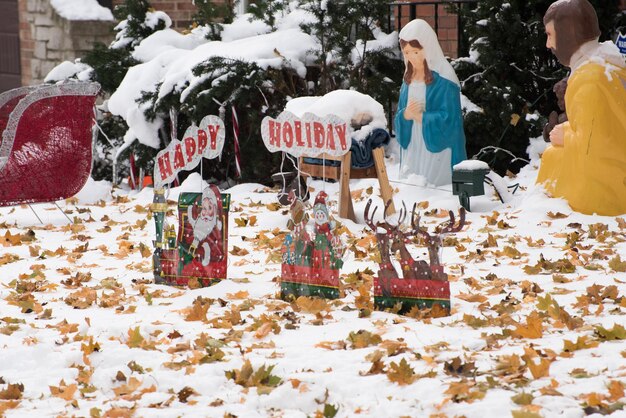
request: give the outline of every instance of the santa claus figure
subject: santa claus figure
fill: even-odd
[[[202,265],[206,267],[213,260],[218,261],[223,257],[221,233],[222,229],[221,214],[221,206],[217,203],[222,200],[218,189],[214,186],[209,186],[204,189],[201,197],[201,201],[188,207],[188,219],[193,231],[193,240],[190,247],[190,251],[195,257],[199,257]]]

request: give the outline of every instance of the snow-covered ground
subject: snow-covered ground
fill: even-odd
[[[509,183],[520,182],[520,188],[506,205],[499,203],[490,190],[486,196],[474,197],[464,230],[447,239],[442,257],[451,281],[453,314],[439,319],[418,319],[375,311],[366,317],[359,308],[373,302],[357,295],[371,283],[370,274],[353,275],[378,266],[370,259],[375,250],[372,233],[363,225],[363,209],[370,196],[381,206],[375,179],[351,182],[358,223],[341,220],[350,232],[344,235],[348,248],[342,274],[346,285],[344,298],[326,303],[289,304],[278,299],[278,233],[286,228],[287,210],[276,206],[276,191],[252,183],[231,188],[229,279],[209,288],[188,290],[153,284],[150,253],[155,226],[147,211],[152,199],[152,189],[134,192],[91,181],[76,199],[60,203],[73,224],[51,204],[34,205],[43,225],[27,206],[0,209],[0,413],[10,417],[74,416],[109,417],[279,417],[334,416],[391,417],[579,417],[619,410],[611,416],[623,416],[626,343],[626,297],[626,222],[622,219],[574,214],[564,201],[548,198],[534,185],[536,161]],[[446,188],[417,187],[419,179],[397,179],[397,161],[387,160],[397,205],[419,203],[423,224],[431,229],[446,219],[445,209],[458,210],[458,199]],[[262,373],[231,379],[229,371],[245,371],[248,362],[256,372],[265,365],[281,382]],[[338,185],[314,181],[312,187],[338,199]],[[182,187],[199,191],[200,179],[194,175]],[[180,190],[173,189],[168,198],[175,201]],[[416,253],[425,257],[425,248],[414,247]]]

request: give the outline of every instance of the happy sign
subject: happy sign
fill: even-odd
[[[202,158],[212,159],[220,155],[223,148],[225,136],[223,121],[219,117],[210,115],[203,118],[199,126],[192,125],[186,131],[182,140],[174,140],[163,150],[157,154],[154,172],[154,179],[155,187],[160,187],[174,180],[178,172],[182,170],[190,170],[194,168]]]
[[[310,113],[306,113],[300,118],[290,112],[285,111],[276,118],[267,117],[262,120],[261,132],[264,143],[270,152],[284,151],[297,157],[304,156],[314,157],[324,153],[338,157],[348,152],[351,144],[351,126],[337,116],[331,115],[320,117]]]

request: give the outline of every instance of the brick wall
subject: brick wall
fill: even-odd
[[[401,28],[411,20],[411,8],[415,7],[415,17],[421,19],[425,20],[436,30],[440,44],[445,55],[453,58],[457,58],[459,36],[457,22],[458,18],[457,15],[448,11],[446,5],[424,5],[418,4],[416,6],[403,5],[394,9],[394,17],[396,30]]]
[[[449,13],[444,5],[437,7],[434,5],[419,4],[415,6],[415,17],[420,18],[425,20],[436,30],[440,44],[445,55],[453,58],[457,58],[459,46],[459,36],[457,24],[458,20],[456,14]],[[395,8],[394,12],[395,28],[398,30],[410,21],[411,6],[405,5]],[[621,0],[621,9],[626,11],[626,0]],[[421,0],[405,0],[408,2],[419,3]]]
[[[22,85],[40,84],[49,71],[60,63],[66,60],[72,61],[77,57],[83,56],[93,48],[93,44],[97,42],[108,44],[113,38],[112,28],[115,22],[97,21],[70,21],[58,15],[48,0],[19,0],[18,6],[20,25],[20,55],[22,70]]]

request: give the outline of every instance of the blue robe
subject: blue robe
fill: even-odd
[[[451,167],[467,158],[460,100],[460,87],[455,83],[441,76],[433,70],[433,82],[426,86],[426,101],[422,124],[422,131],[426,147],[430,152],[435,153],[441,152],[446,148],[451,148]],[[402,148],[406,150],[410,142],[413,125],[413,120],[405,120],[404,111],[407,105],[409,86],[403,82],[401,88],[395,122],[396,137]]]

